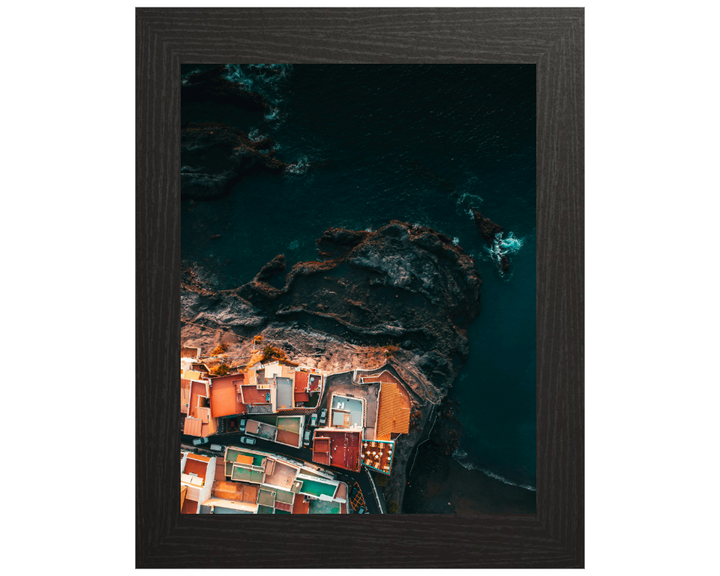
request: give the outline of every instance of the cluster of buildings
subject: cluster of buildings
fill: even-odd
[[[335,467],[358,473],[364,467],[380,474],[391,474],[396,438],[409,432],[412,402],[408,390],[396,375],[385,369],[327,377],[310,369],[286,365],[277,361],[252,366],[247,370],[225,375],[212,375],[200,358],[200,349],[183,347],[181,363],[181,398],[182,430],[185,435],[201,438],[236,431],[247,435],[240,438],[243,448],[212,445],[215,451],[224,451],[222,459],[217,455],[205,456],[187,451],[181,452],[181,508],[183,513],[241,514],[290,513],[347,513],[348,486],[323,467]],[[302,462],[281,454],[272,454],[248,448],[255,442],[252,437],[298,449],[313,443],[305,456],[300,452],[285,452],[313,462]],[[318,428],[316,410],[322,410]],[[327,401],[319,405],[324,395]]]
[[[289,366],[276,361],[271,363],[256,365],[245,371],[221,376],[211,375],[207,367],[200,360],[200,348],[183,347],[181,354],[181,414],[183,418],[182,432],[188,436],[203,437],[239,429],[238,417],[245,416],[249,419],[247,434],[296,447],[301,447],[305,415],[315,410],[323,391],[324,377],[313,370]],[[276,415],[281,415],[273,422],[253,420],[253,416]]]
[[[313,436],[313,461],[323,465],[334,466],[357,472],[363,465],[375,471],[389,475],[391,471],[396,438],[401,434],[408,434],[412,403],[408,392],[400,381],[387,370],[359,378],[353,373],[353,385],[338,393],[330,392],[328,426],[315,429]]]
[[[311,465],[277,455],[242,447],[228,446],[222,456],[205,456],[181,450],[181,513],[189,514],[348,514],[348,485],[337,480],[332,473]]]

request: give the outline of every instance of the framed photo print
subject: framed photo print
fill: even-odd
[[[137,567],[242,568],[393,568],[584,567],[583,339],[584,225],[583,9],[287,9],[137,9]]]

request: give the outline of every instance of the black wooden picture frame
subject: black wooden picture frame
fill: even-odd
[[[463,9],[237,9],[136,9],[136,355],[136,567],[141,568],[265,568],[354,567],[363,568],[584,567],[584,12],[583,8]],[[180,433],[178,403],[180,326],[180,63],[353,63],[535,63],[537,72],[537,515],[371,515],[287,517],[278,515],[230,516],[180,514],[178,450]]]

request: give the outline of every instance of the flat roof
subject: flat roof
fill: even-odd
[[[292,514],[309,514],[309,503],[305,496],[298,494],[295,498],[293,503]]]
[[[236,374],[235,376],[216,379],[212,379],[212,385],[210,388],[210,406],[213,417],[222,417],[245,413],[247,409],[242,402],[242,398],[237,389],[238,383],[243,382],[245,378],[240,378]]]
[[[362,430],[344,431],[337,431],[326,429],[317,429],[314,434],[313,453],[313,461],[323,464],[330,465],[355,471],[360,470],[361,434]],[[329,455],[329,462],[327,461],[326,454]],[[329,450],[327,450],[328,444],[329,441]]]
[[[208,463],[205,461],[199,461],[188,457],[185,462],[185,466],[182,473],[189,474],[195,474],[200,478],[205,479],[207,470]]]
[[[255,504],[257,501],[259,486],[244,482],[215,481],[213,484],[212,493],[214,497],[237,502],[243,502]]]
[[[205,411],[201,409],[198,409],[198,400],[200,396],[208,397],[206,384],[201,382],[192,382],[190,402],[189,411],[189,415],[193,417],[202,419]]]
[[[251,482],[259,484],[263,482],[263,478],[264,474],[262,471],[256,471],[234,466],[232,472],[232,480],[238,481],[242,481]]]
[[[276,422],[277,427],[282,430],[298,433],[300,432],[301,416],[297,415],[292,415],[290,416],[278,416]]]
[[[309,373],[302,371],[296,371],[294,378],[294,389],[296,394],[301,393],[306,391],[308,385],[308,381]]]
[[[347,419],[348,423],[344,423],[345,419],[336,421],[335,413],[333,416],[333,425],[362,427],[364,423],[364,402],[360,399],[338,394],[333,394],[331,402],[331,408],[333,412],[338,409],[348,413],[349,418]]]
[[[388,475],[391,473],[393,456],[395,447],[393,441],[365,441],[363,444],[362,459],[363,457],[363,464]]]
[[[277,389],[277,401],[276,403],[277,409],[293,409],[293,383],[291,379],[283,377],[277,377],[275,378]]]
[[[265,483],[288,490],[292,487],[294,481],[298,473],[298,469],[291,466],[281,461],[276,461],[274,470],[272,474],[265,477]]]
[[[309,391],[315,391],[320,389],[322,378],[321,374],[314,374],[314,373],[309,375]]]
[[[242,398],[245,404],[269,404],[271,403],[269,398],[270,394],[269,390],[260,390],[256,387],[258,386],[246,385],[241,386],[242,394]]]
[[[298,447],[300,443],[300,437],[299,433],[279,429],[276,436],[275,441],[281,443],[292,446]]]

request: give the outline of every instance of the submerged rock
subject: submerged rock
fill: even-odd
[[[253,142],[244,132],[224,124],[212,123],[201,123],[182,126],[181,135],[181,194],[182,198],[207,199],[216,198],[227,194],[235,183],[248,174],[261,172],[282,173],[287,165],[273,157],[274,152],[272,140],[268,138]]]
[[[480,236],[484,239],[492,249],[498,234],[502,234],[504,231],[503,227],[493,222],[488,218],[484,217],[481,212],[473,208],[472,213],[474,222]],[[499,258],[499,263],[503,272],[508,272],[510,264],[509,258],[503,254]]]

